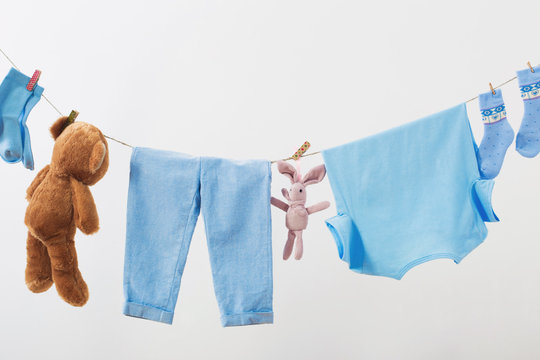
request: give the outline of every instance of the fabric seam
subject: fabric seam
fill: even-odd
[[[179,275],[178,272],[182,251],[185,246],[187,228],[191,222],[193,217],[195,200],[198,192],[199,190],[194,192],[190,208],[190,212],[187,220],[183,230],[182,243],[178,255],[175,267],[174,275],[173,280],[171,284],[168,298],[167,307],[169,307],[175,283]],[[199,159],[199,172],[201,171],[201,167],[200,158]],[[199,184],[200,182],[200,172],[199,174]],[[187,260],[187,253],[186,258]],[[179,286],[180,288],[180,283]]]

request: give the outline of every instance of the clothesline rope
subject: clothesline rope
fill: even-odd
[[[7,60],[16,70],[20,71],[19,67],[15,64],[7,54],[0,47],[0,51],[2,54]],[[45,94],[42,94],[42,96],[57,113],[61,116],[65,116],[46,96]],[[104,134],[104,138],[105,137],[118,143],[128,147],[133,148],[133,146],[129,144],[109,136]]]
[[[0,51],[3,55],[8,61],[16,70],[20,71],[19,67],[15,64],[5,52],[0,48]],[[60,110],[43,94],[42,95],[42,96],[60,116],[64,116]]]
[[[21,70],[17,66],[5,52],[0,47],[0,51],[2,54],[13,67],[19,71]],[[43,93],[42,96],[60,116],[65,116]],[[128,147],[133,148],[133,146],[127,143],[114,138],[104,134],[106,138]],[[510,79],[494,87],[493,89],[497,89],[517,79],[517,76],[515,76]],[[315,152],[306,153],[300,156],[302,157],[306,157],[322,153],[319,151]],[[275,163],[280,160],[285,161],[292,160],[292,157],[282,159],[278,160],[272,160],[271,163]],[[478,94],[477,96],[471,98],[464,103],[469,103],[479,98]]]

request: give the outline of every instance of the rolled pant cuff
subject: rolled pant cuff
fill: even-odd
[[[174,312],[172,312],[157,308],[146,305],[143,305],[130,302],[125,302],[123,311],[124,315],[140,318],[151,320],[168,324],[172,324]]]
[[[273,323],[273,312],[250,312],[241,314],[227,315],[221,316],[222,327],[237,326],[249,325],[262,324],[269,324]]]

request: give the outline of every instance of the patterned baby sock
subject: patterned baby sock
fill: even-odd
[[[479,148],[477,155],[480,173],[483,179],[493,179],[499,174],[507,149],[513,141],[514,136],[514,132],[506,118],[506,112],[501,90],[496,90],[494,95],[491,91],[479,95],[479,103],[484,125],[484,135]]]
[[[524,102],[524,116],[518,133],[516,139],[516,150],[525,157],[531,158],[537,155],[540,151],[540,67],[535,67],[533,72],[529,69],[517,71],[517,75],[522,98]]]

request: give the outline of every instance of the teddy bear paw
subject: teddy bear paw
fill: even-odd
[[[69,304],[73,306],[79,307],[84,306],[87,302],[89,298],[89,293],[87,285],[80,277],[77,281],[69,282],[64,282],[61,287],[57,282],[56,285],[57,291],[61,298]]]
[[[43,277],[37,277],[35,278],[26,280],[26,284],[29,290],[33,292],[34,293],[39,293],[47,291],[52,285],[53,284],[53,280],[49,277],[41,278]]]

